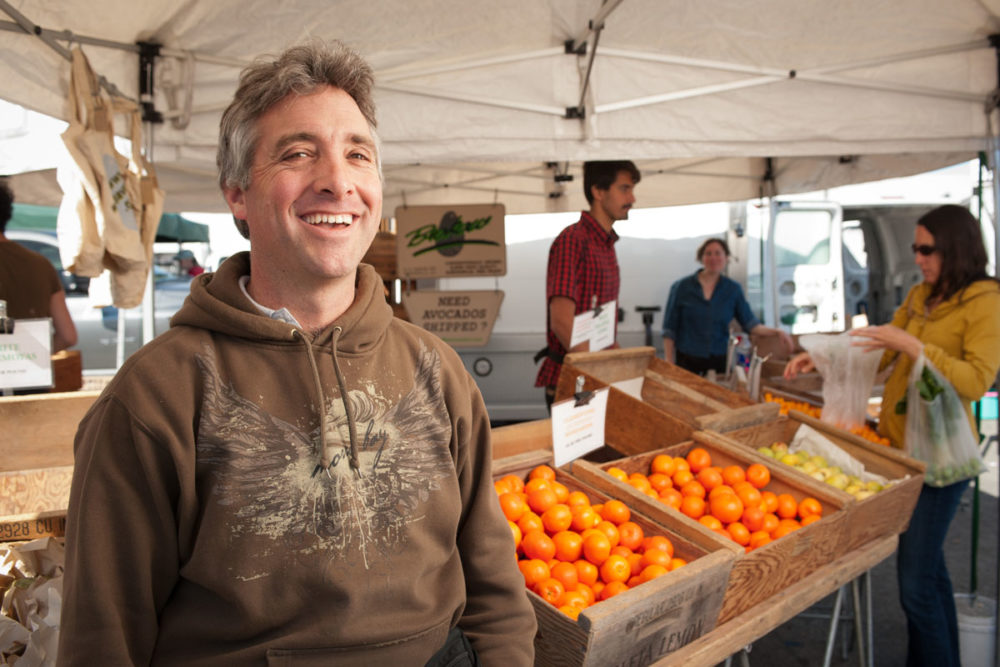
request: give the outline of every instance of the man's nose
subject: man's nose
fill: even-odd
[[[314,177],[314,189],[318,192],[325,192],[337,197],[345,196],[353,191],[353,183],[350,177],[350,171],[344,159],[334,155],[327,155],[317,161]]]

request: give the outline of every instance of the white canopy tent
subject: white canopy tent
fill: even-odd
[[[1000,31],[1000,0],[845,0],[691,1],[687,0],[435,0],[302,0],[285,3],[257,0],[216,0],[210,3],[114,0],[0,0],[0,66],[0,98],[64,119],[69,70],[66,47],[80,43],[98,74],[124,95],[139,100],[140,60],[137,41],[162,45],[153,61],[152,95],[144,98],[166,122],[146,126],[152,133],[151,152],[167,195],[166,210],[224,211],[213,166],[218,120],[234,89],[239,69],[255,57],[308,37],[338,38],[365,54],[376,70],[379,123],[385,169],[385,215],[404,204],[502,202],[510,213],[584,209],[579,174],[582,160],[631,158],[644,170],[639,205],[650,206],[746,199],[768,194],[801,192],[928,171],[990,151],[990,114],[997,82],[997,56],[989,37]]]

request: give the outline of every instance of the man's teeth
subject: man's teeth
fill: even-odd
[[[313,225],[324,224],[336,224],[351,225],[353,218],[351,214],[339,214],[335,215],[323,214],[304,215],[302,219],[309,224]]]

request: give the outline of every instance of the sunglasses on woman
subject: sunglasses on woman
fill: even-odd
[[[923,256],[929,256],[936,251],[936,247],[931,245],[920,244],[920,245],[914,243],[911,247],[913,252],[919,254]]]

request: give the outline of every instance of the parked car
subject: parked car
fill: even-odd
[[[119,309],[113,306],[95,307],[89,296],[90,279],[73,274],[63,268],[55,235],[44,232],[20,230],[7,230],[6,238],[43,255],[52,263],[60,277],[66,295],[68,308],[78,332],[78,344],[73,348],[80,351],[84,371],[90,374],[113,373],[117,366],[118,325]],[[169,328],[169,319],[181,306],[190,289],[190,277],[175,276],[162,267],[154,266],[154,334],[158,335]],[[141,307],[125,310],[124,357],[128,357],[142,345]]]

